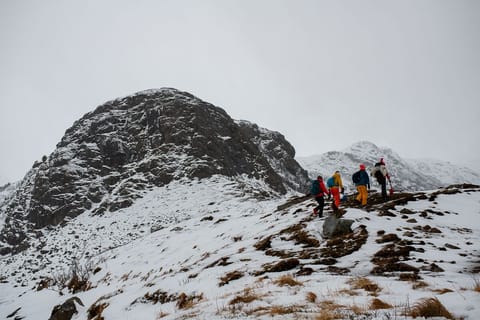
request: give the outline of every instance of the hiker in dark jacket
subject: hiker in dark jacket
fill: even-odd
[[[383,158],[381,158],[379,162],[375,164],[376,165],[372,168],[371,175],[371,176],[376,178],[378,183],[381,185],[381,193],[383,200],[387,200],[387,193],[386,189],[387,179],[390,179],[389,174],[386,168],[385,163]]]
[[[367,204],[368,194],[368,190],[370,190],[370,182],[368,174],[366,171],[366,168],[364,164],[360,164],[360,170],[355,173],[352,177],[356,186],[358,193],[357,198],[356,196],[356,201],[360,202],[363,207]]]
[[[318,183],[318,193],[312,195],[318,203],[318,206],[314,208],[313,213],[313,215],[317,215],[317,213],[319,218],[323,217],[324,201],[324,196],[326,195],[330,196],[330,194],[325,185],[321,176],[318,176],[316,181],[312,182],[314,183]]]

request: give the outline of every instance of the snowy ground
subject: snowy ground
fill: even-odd
[[[54,306],[73,296],[79,297],[85,306],[77,305],[78,312],[72,319],[89,319],[89,308],[94,305],[101,308],[103,319],[272,319],[412,319],[404,314],[421,299],[436,297],[455,317],[473,320],[480,319],[480,277],[471,270],[480,266],[480,190],[475,188],[454,194],[440,194],[430,202],[428,192],[425,199],[394,206],[389,210],[392,215],[379,216],[380,208],[372,207],[369,212],[358,208],[347,208],[344,217],[355,221],[353,227],[356,232],[364,225],[369,236],[359,250],[336,259],[333,265],[318,263],[328,242],[320,237],[324,220],[309,216],[315,201],[309,198],[278,211],[276,207],[287,202],[286,198],[261,201],[240,193],[232,181],[219,176],[209,180],[195,181],[188,185],[178,182],[153,190],[129,208],[99,216],[86,213],[68,223],[62,228],[53,228],[30,250],[14,258],[6,256],[0,260],[0,320],[20,309],[10,318],[27,319],[48,319]],[[410,242],[416,248],[405,262],[420,270],[418,279],[400,282],[398,273],[373,277],[371,271],[375,266],[371,258],[387,243],[378,243],[381,234],[393,234]],[[62,274],[67,274],[72,261],[79,261],[80,265],[96,271],[89,273],[89,290],[75,293],[51,283],[48,288],[37,291],[38,282],[46,277],[60,279]],[[300,263],[286,271],[270,272],[267,265],[296,258]],[[292,229],[301,229],[320,244],[310,247],[295,240]],[[389,305],[387,309],[374,309],[371,304],[375,298]],[[258,249],[259,241],[270,239],[269,250]],[[433,264],[445,271],[428,270]],[[335,270],[348,270],[345,274]],[[430,232],[434,228],[441,233]]]

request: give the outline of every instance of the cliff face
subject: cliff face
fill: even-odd
[[[107,102],[81,118],[67,131],[54,152],[40,163],[36,163],[12,196],[6,199],[0,207],[6,218],[0,239],[4,244],[3,253],[18,251],[28,246],[28,234],[50,225],[57,225],[88,210],[94,214],[117,210],[132,205],[136,199],[153,187],[166,185],[175,180],[201,179],[217,175],[232,177],[242,176],[264,182],[268,189],[255,192],[256,196],[268,197],[274,194],[284,194],[290,190],[305,191],[308,180],[307,174],[294,159],[295,151],[280,133],[267,130],[245,121],[235,121],[222,109],[186,93],[173,89],[161,89],[140,92],[130,96]]]

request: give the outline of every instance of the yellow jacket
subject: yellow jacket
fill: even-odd
[[[336,172],[333,176],[334,180],[334,186],[338,186],[339,188],[343,189],[343,183],[341,178],[340,173]]]

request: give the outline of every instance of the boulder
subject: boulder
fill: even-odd
[[[323,227],[322,236],[325,238],[330,238],[340,236],[347,234],[352,233],[351,225],[353,224],[354,220],[348,219],[339,218],[334,214],[327,216],[324,222]]]
[[[82,306],[84,306],[83,302],[77,297],[73,297],[68,299],[61,305],[56,305],[53,309],[50,317],[49,320],[71,320],[72,316],[79,311],[77,311],[75,303],[77,303]]]

